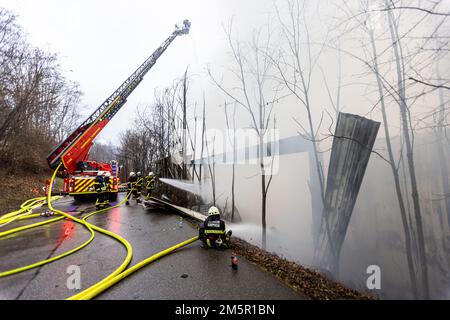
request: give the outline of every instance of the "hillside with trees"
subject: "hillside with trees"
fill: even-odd
[[[2,198],[13,207],[27,196],[39,192],[48,171],[48,167],[45,160],[48,153],[55,144],[66,136],[74,127],[78,118],[81,93],[78,84],[67,79],[62,68],[59,64],[58,55],[34,46],[28,42],[26,34],[18,24],[16,16],[4,9],[0,9],[0,169]],[[2,206],[3,200],[0,205],[0,210],[7,209]]]

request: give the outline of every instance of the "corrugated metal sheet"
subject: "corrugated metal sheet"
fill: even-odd
[[[353,114],[339,113],[338,119],[334,136],[328,173],[325,197],[325,205],[321,228],[322,266],[336,274],[338,272],[339,256],[342,245],[344,241],[347,229],[356,201],[379,128],[380,123]]]

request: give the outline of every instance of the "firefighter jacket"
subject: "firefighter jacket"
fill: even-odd
[[[221,220],[219,215],[211,215],[206,218],[203,224],[204,229],[204,233],[205,235],[212,234],[216,234],[221,235],[225,234],[225,221]]]
[[[145,179],[145,188],[148,190],[153,190],[155,187],[155,177],[153,176],[146,176]]]
[[[104,177],[103,188],[102,186],[102,191],[107,192],[111,191],[110,190],[110,177]]]
[[[137,176],[136,181],[136,189],[140,190],[142,187],[143,178],[141,176]]]
[[[94,187],[95,191],[99,193],[100,192],[102,191],[104,184],[104,180],[102,176],[96,176],[95,180],[94,181]]]
[[[136,184],[137,178],[136,176],[131,176],[133,177],[129,177],[127,184],[128,189],[130,189],[134,188]]]

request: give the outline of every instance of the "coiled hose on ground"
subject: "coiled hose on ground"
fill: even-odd
[[[0,278],[35,268],[47,264],[65,257],[74,253],[84,248],[95,238],[95,230],[120,242],[125,248],[127,252],[125,259],[120,266],[105,278],[86,289],[68,298],[68,300],[86,300],[91,299],[103,292],[126,277],[154,261],[178,249],[198,240],[198,236],[194,237],[151,256],[128,269],[126,269],[131,261],[133,252],[133,248],[128,241],[119,235],[108,230],[103,229],[87,222],[87,219],[95,214],[107,211],[120,206],[131,196],[131,190],[124,199],[114,206],[95,211],[80,219],[53,207],[52,201],[56,200],[56,197],[52,197],[50,188],[46,198],[48,207],[51,211],[60,216],[55,218],[5,231],[0,233],[0,238],[18,232],[31,229],[67,218],[86,227],[90,233],[89,239],[79,246],[73,249],[54,257],[37,262],[29,265],[6,271],[0,273]],[[44,197],[37,198],[28,200],[22,204],[20,209],[2,216],[0,219],[0,226],[11,223],[17,219],[35,218],[40,214],[32,214],[32,209],[42,205],[46,202]],[[53,173],[50,183],[51,186],[61,165],[61,163]]]

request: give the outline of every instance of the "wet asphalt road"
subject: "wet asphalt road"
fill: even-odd
[[[297,293],[258,267],[239,257],[239,270],[234,273],[230,266],[231,250],[221,251],[202,248],[198,241],[148,265],[123,280],[100,295],[95,299],[292,299],[303,299]],[[68,277],[67,268],[72,265],[80,266],[82,290],[106,277],[118,267],[126,256],[126,251],[122,244],[111,238],[97,232],[94,240],[88,246],[69,256],[46,265],[17,274],[0,278],[0,299],[64,299],[80,291],[67,289],[66,282]],[[186,220],[179,227],[179,218],[176,214],[156,208],[146,209],[132,202],[131,206],[124,206],[92,216],[88,221],[102,228],[115,232],[128,240],[133,247],[132,265],[156,253],[197,235],[197,230]],[[23,266],[55,256],[76,247],[87,240],[91,234],[82,226],[65,219],[48,225],[0,238],[0,272]],[[55,207],[80,217],[95,210],[91,203],[75,203],[72,198],[66,197],[55,203]],[[10,224],[0,231],[39,221],[45,218],[37,218]]]

